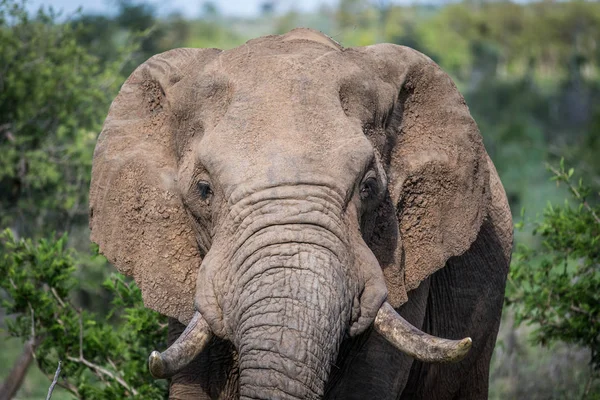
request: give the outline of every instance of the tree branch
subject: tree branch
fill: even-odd
[[[50,400],[54,389],[58,381],[59,376],[61,371],[61,360],[60,362],[59,360],[57,369],[55,373],[54,378],[49,388],[46,400]]]
[[[14,364],[8,376],[0,388],[0,400],[9,400],[14,397],[21,385],[30,365],[35,357],[34,352],[41,342],[41,338],[35,336],[35,326],[34,311],[30,303],[29,307],[31,311],[31,332],[29,340],[25,343],[21,355]],[[11,283],[14,284],[11,279]]]
[[[76,386],[67,382],[68,381],[65,380],[61,381],[57,381],[57,385],[61,387],[75,395],[76,398],[81,398]],[[45,376],[51,381],[53,380],[53,376],[44,373]],[[38,362],[38,367],[43,373],[43,371],[39,363],[39,359]]]
[[[110,371],[95,364],[83,358],[68,357],[69,360],[75,362],[80,363],[92,369],[98,373],[105,376],[110,378],[117,382],[122,386],[129,391],[134,395],[138,395],[137,390],[128,385],[122,378],[114,374]]]
[[[587,398],[591,389],[593,381],[595,380],[596,376],[595,371],[594,373],[593,368],[589,376],[583,393],[581,398],[582,400]]]
[[[34,358],[34,352],[41,341],[37,338],[30,338],[25,344],[21,355],[14,365],[11,371],[0,388],[0,400],[9,400],[13,398],[19,389],[31,363]]]
[[[51,289],[51,292],[56,299],[59,303],[62,308],[66,308],[66,306],[65,304],[58,294],[55,288],[53,286]]]

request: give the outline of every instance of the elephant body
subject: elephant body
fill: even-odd
[[[113,103],[95,150],[90,197],[90,223],[92,239],[119,270],[133,276],[142,289],[145,305],[169,316],[169,350],[150,356],[150,369],[155,376],[171,376],[171,399],[213,398],[476,399],[487,398],[489,365],[498,330],[512,243],[512,221],[504,190],[463,99],[449,77],[426,56],[403,46],[383,45],[346,49],[319,32],[300,28],[285,35],[255,39],[233,50],[177,49],[151,58],[132,74]],[[456,340],[433,339],[419,330],[433,335]],[[458,361],[453,364],[421,361]]]

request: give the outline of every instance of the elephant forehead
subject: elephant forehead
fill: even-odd
[[[305,124],[299,125],[293,116],[288,115],[291,111],[269,112],[269,116],[277,116],[277,123],[267,122],[268,116],[251,115],[251,120],[242,126],[238,123],[228,124],[228,117],[215,129],[205,133],[197,148],[199,161],[216,177],[229,196],[239,186],[259,188],[277,185],[318,184],[325,185],[335,190],[344,198],[359,173],[365,169],[373,154],[372,147],[360,128],[349,124],[342,130],[327,126],[317,121],[309,129]]]
[[[308,30],[296,30],[287,35],[263,38],[252,40],[240,47],[222,52],[204,68],[193,73],[176,86],[174,103],[186,113],[195,114],[205,130],[210,130],[220,123],[239,131],[260,133],[265,127],[285,124],[289,129],[278,129],[289,132],[305,132],[316,140],[315,132],[332,131],[342,131],[347,128],[338,129],[349,117],[354,118],[359,125],[370,125],[395,103],[396,91],[390,92],[376,65],[361,53],[350,49],[343,49],[324,35]],[[299,40],[306,36],[311,40]]]
[[[373,148],[363,131],[363,126],[377,114],[379,81],[371,66],[362,63],[355,52],[346,52],[332,42],[297,39],[299,32],[292,39],[284,37],[261,38],[234,49],[222,52],[203,72],[202,76],[219,77],[230,99],[220,117],[205,119],[203,136],[196,148],[199,160],[230,194],[238,187],[306,183],[322,183],[335,189],[345,196],[373,157]],[[348,88],[355,81],[357,90]],[[209,119],[216,123],[205,123]]]

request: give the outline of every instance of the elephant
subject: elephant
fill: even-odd
[[[260,37],[231,50],[179,48],[153,56],[130,74],[110,108],[94,151],[89,202],[91,239],[118,270],[132,277],[141,289],[145,306],[169,317],[168,349],[149,355],[149,371],[157,378],[170,378],[170,399],[483,399],[488,397],[489,364],[499,327],[512,245],[512,217],[501,181],[485,149],[480,132],[454,82],[430,58],[410,48],[388,43],[348,49],[318,31],[299,27],[285,34]]]

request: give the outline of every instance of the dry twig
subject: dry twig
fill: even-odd
[[[41,342],[42,338],[36,337],[34,311],[30,303],[29,307],[31,311],[31,332],[29,340],[25,344],[21,355],[15,362],[9,374],[0,387],[0,400],[8,400],[14,397],[21,385],[28,369],[35,357],[35,351]]]
[[[59,376],[61,371],[61,361],[59,361],[58,364],[58,366],[55,373],[54,378],[49,388],[46,400],[50,400],[54,389],[58,381]]]

